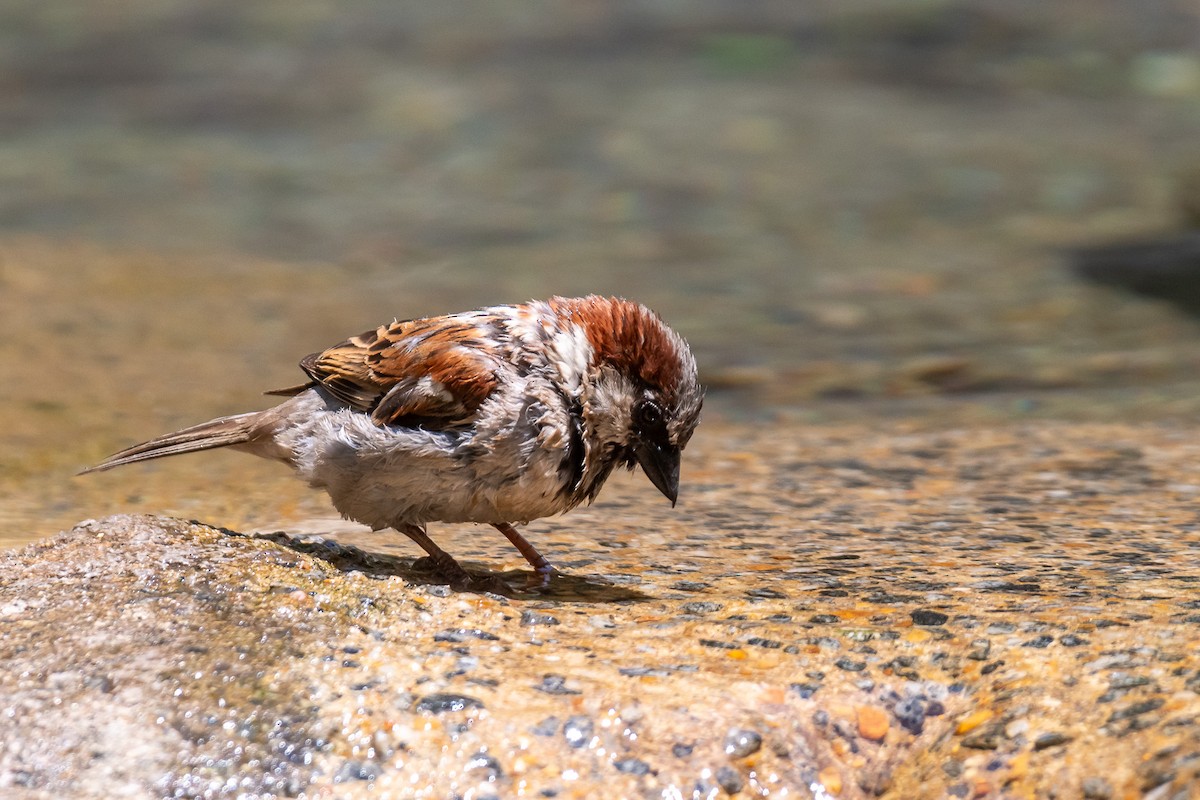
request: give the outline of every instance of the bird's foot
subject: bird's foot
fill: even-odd
[[[543,565],[536,568],[534,572],[527,577],[524,587],[527,591],[542,592],[548,591],[551,585],[552,579],[556,571],[553,566],[548,563],[544,563]]]
[[[412,564],[413,570],[434,574],[439,580],[443,580],[456,591],[487,592],[507,596],[513,594],[513,587],[497,575],[471,575],[453,559],[439,559],[432,556],[425,556],[415,560]]]

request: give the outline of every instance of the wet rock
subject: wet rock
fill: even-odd
[[[1196,670],[1176,616],[1194,614],[1195,493],[1178,490],[1195,464],[1189,440],[1179,428],[1036,426],[888,438],[877,431],[834,437],[827,431],[712,427],[698,444],[697,474],[725,473],[729,453],[754,454],[736,486],[710,485],[677,511],[653,519],[653,554],[604,547],[640,583],[610,584],[600,566],[565,571],[544,593],[510,599],[460,590],[431,595],[406,559],[364,558],[345,545],[302,548],[286,535],[258,539],[175,521],[97,522],[22,553],[1,555],[0,709],[17,709],[0,729],[0,781],[62,796],[112,796],[53,776],[79,774],[78,753],[107,752],[105,742],[128,742],[155,777],[129,779],[148,793],[199,795],[206,764],[222,763],[223,780],[262,794],[342,792],[412,774],[444,795],[495,779],[478,794],[503,796],[519,770],[530,795],[576,791],[640,797],[648,786],[721,789],[714,770],[727,763],[754,792],[805,791],[815,776],[853,800],[882,788],[898,797],[1006,792],[1082,796],[1082,780],[1103,774],[1117,797],[1152,790],[1171,797],[1193,780]],[[880,470],[912,467],[916,449],[938,453],[904,491],[881,490],[878,477],[850,489],[828,466],[786,466],[802,452]],[[825,502],[780,514],[774,482],[798,476]],[[546,524],[546,549],[580,549],[579,562],[597,563],[577,525]],[[740,760],[721,734],[732,729],[761,732],[757,750]],[[379,777],[332,785],[348,760],[379,766]],[[450,548],[491,564],[490,540],[472,535],[462,547],[447,532]],[[549,638],[522,624],[525,610],[559,619]],[[705,586],[702,598],[673,589],[681,571]],[[942,625],[911,625],[933,607],[948,618]],[[790,455],[763,465],[754,460],[783,445]],[[1031,586],[1039,589],[983,593],[974,586]],[[720,603],[719,609],[689,615],[688,602]],[[577,511],[606,522],[613,508]],[[883,709],[887,726],[878,725],[863,708]],[[958,777],[941,770],[950,759],[963,765]],[[87,760],[105,769],[119,754]],[[1052,635],[1046,647],[1023,645]],[[805,536],[785,538],[800,523]]]

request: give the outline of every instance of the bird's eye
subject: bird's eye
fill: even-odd
[[[662,426],[664,419],[662,408],[658,404],[651,400],[642,400],[636,404],[633,415],[635,423],[641,430],[654,429]]]

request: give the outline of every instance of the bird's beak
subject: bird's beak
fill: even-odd
[[[681,452],[680,447],[643,442],[636,446],[636,458],[643,471],[650,480],[671,502],[673,507],[677,502]]]

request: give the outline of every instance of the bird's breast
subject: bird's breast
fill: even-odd
[[[552,384],[543,381],[501,393],[484,404],[473,424],[445,430],[375,425],[367,415],[345,407],[313,411],[290,423],[278,437],[293,454],[292,465],[312,486],[326,490],[341,514],[379,529],[400,523],[451,522],[521,522],[563,512],[584,499],[578,492],[583,475],[585,451],[584,435],[569,401]]]

